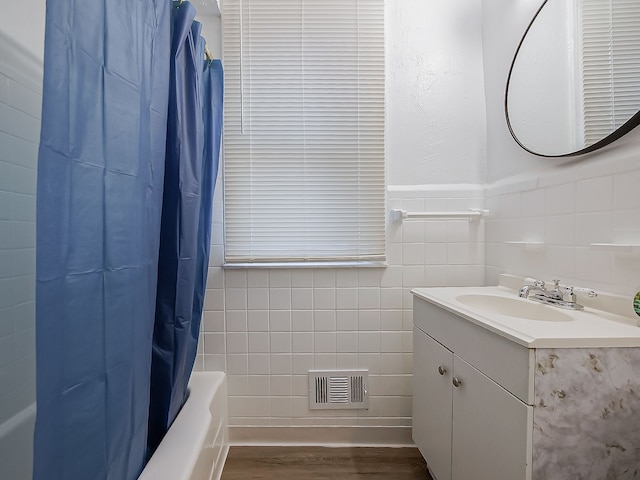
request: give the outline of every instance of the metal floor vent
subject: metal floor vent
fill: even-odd
[[[309,384],[309,397],[310,409],[368,409],[368,370],[331,370],[327,371],[311,370],[308,372]]]

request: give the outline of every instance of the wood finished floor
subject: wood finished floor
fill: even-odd
[[[349,480],[363,479],[406,480],[433,480],[428,471],[427,466],[417,448],[378,448],[360,447],[338,448],[316,447],[231,447],[224,468],[221,480],[247,480],[251,479],[270,480]]]

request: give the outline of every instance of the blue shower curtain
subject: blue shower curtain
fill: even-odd
[[[196,284],[193,307],[193,318],[197,320],[192,322],[188,357],[192,367],[196,354],[198,341],[200,321],[203,309],[207,278],[210,252],[212,209],[215,181],[217,177],[220,152],[223,112],[223,70],[221,60],[213,60],[204,62],[203,85],[203,99],[204,153],[202,175],[202,200],[199,217],[197,258],[196,267]]]
[[[203,47],[198,24],[192,24],[192,7],[185,1],[179,8],[166,0],[89,0],[78,2],[47,0],[42,129],[38,171],[36,305],[37,415],[34,439],[34,480],[126,480],[138,478],[147,455],[149,431],[164,431],[181,405],[196,349],[208,257],[211,194],[217,166],[221,97],[221,76],[214,92],[207,92],[209,77],[222,70],[202,66]],[[157,417],[161,427],[149,426],[150,414],[158,404],[169,409]],[[217,106],[213,115],[204,115],[212,101]],[[218,122],[215,133],[208,131],[212,123]],[[171,42],[178,33],[186,40]],[[189,61],[198,68],[189,73]],[[207,243],[196,248],[195,239]],[[171,63],[180,57],[185,63]]]
[[[146,449],[150,369],[165,154],[169,75],[170,5],[166,0],[146,1],[119,0],[70,2],[66,0],[47,0],[47,8],[42,123],[38,171],[36,304],[37,414],[34,442],[34,480],[135,479],[144,465]]]
[[[200,35],[201,25],[194,21],[196,11],[188,1],[172,9],[171,74],[163,207],[160,246],[160,254],[151,376],[151,393],[149,415],[148,454],[152,455],[186,399],[188,381],[195,360],[206,282],[209,253],[212,197],[218,158],[220,133],[222,94],[219,61],[209,68],[209,61],[203,65],[205,42]],[[218,106],[216,111],[211,102]]]

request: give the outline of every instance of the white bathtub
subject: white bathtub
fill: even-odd
[[[36,405],[34,403],[9,419],[0,425],[0,467],[1,475],[3,480],[23,480],[32,478],[33,448],[33,438],[36,409]]]
[[[229,447],[227,416],[227,399],[226,378],[224,372],[193,372],[189,384],[189,397],[165,437],[139,477],[139,480],[220,480]]]

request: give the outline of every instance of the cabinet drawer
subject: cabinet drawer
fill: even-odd
[[[413,307],[414,325],[482,372],[528,405],[533,405],[533,370],[534,354],[532,350],[500,336],[467,320],[426,301],[414,296]]]

